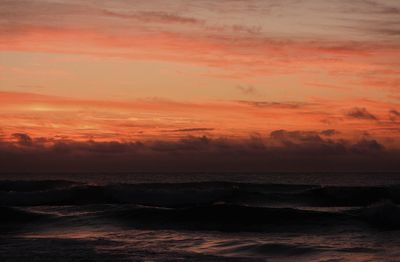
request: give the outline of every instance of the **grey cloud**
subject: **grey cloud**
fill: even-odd
[[[366,108],[360,108],[356,107],[351,109],[345,114],[349,117],[358,119],[371,120],[377,120],[377,117],[369,112]]]

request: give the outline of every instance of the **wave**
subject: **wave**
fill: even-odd
[[[230,204],[216,204],[186,207],[177,207],[173,208],[142,206],[127,204],[97,205],[85,206],[77,210],[75,206],[60,206],[56,208],[56,212],[52,212],[55,207],[22,208],[0,207],[0,229],[6,228],[10,225],[26,224],[39,221],[45,222],[56,221],[62,224],[80,225],[104,223],[142,229],[208,230],[235,232],[259,232],[263,231],[272,232],[280,232],[299,231],[310,232],[314,230],[326,232],[330,229],[344,228],[362,228],[371,227],[382,230],[400,230],[400,207],[390,202],[381,202],[370,206],[342,211],[323,211],[307,210],[299,208],[255,207]],[[40,211],[39,213],[31,211],[33,210]]]
[[[1,207],[0,210],[0,222],[4,224],[12,223],[25,222],[37,219],[37,218],[41,217],[41,215],[33,212],[30,212],[16,208],[8,207]]]
[[[400,203],[400,186],[372,187],[336,187],[332,186],[330,187],[321,187],[308,190],[297,195],[300,198],[305,199],[309,203],[314,205],[323,206],[366,206],[376,202],[379,202],[385,200],[389,200],[395,203]]]
[[[206,230],[229,231],[263,231],[286,230],[290,227],[295,228],[297,227],[308,228],[320,226],[324,228],[330,225],[348,225],[353,219],[353,217],[337,212],[329,212],[309,211],[290,208],[265,208],[223,204],[183,208],[160,208],[136,206],[119,206],[107,211],[98,214],[99,216],[121,222],[124,225],[137,228],[168,229]]]
[[[4,191],[5,192],[9,191],[18,192],[30,192],[47,190],[61,188],[69,187],[70,186],[79,184],[80,183],[63,180],[22,180],[16,181],[6,180],[2,180],[4,181],[0,181],[0,191]]]
[[[220,182],[172,183],[124,184],[92,185],[65,181],[1,181],[0,186],[0,205],[7,206],[67,205],[110,204],[133,204],[157,207],[186,207],[208,205],[216,203],[222,203],[242,205],[263,206],[285,205],[294,206],[309,206],[332,207],[345,206],[349,207],[366,206],[385,200],[400,204],[400,186],[374,187],[335,187],[331,186],[325,187],[313,185],[296,185],[262,184]]]
[[[227,256],[247,255],[254,256],[285,256],[294,256],[314,254],[325,250],[322,248],[308,246],[294,245],[282,243],[257,243],[253,244],[243,243],[236,243],[232,240],[232,244],[228,243],[224,243],[223,247],[219,246],[219,254]]]
[[[317,253],[329,252],[352,253],[377,253],[382,251],[381,249],[377,249],[357,246],[349,247],[337,248],[325,245],[321,246],[315,245],[308,245],[281,243],[249,243],[246,241],[228,241],[213,247],[219,250],[219,254],[226,256],[244,256],[262,256],[260,257],[272,256],[276,258],[283,257],[299,256],[310,255],[314,255]]]
[[[47,205],[74,205],[97,204],[136,204],[152,206],[173,207],[200,205],[218,202],[246,202],[263,200],[268,198],[265,194],[276,192],[295,192],[309,188],[309,186],[295,185],[271,185],[217,182],[184,183],[174,184],[165,183],[159,184],[155,183],[147,184],[120,184],[98,185],[79,184],[65,181],[45,182],[33,182],[30,188],[29,183],[25,181],[8,181],[0,187],[0,204],[9,206],[11,205],[24,206]]]
[[[392,230],[396,230],[400,229],[400,207],[389,201],[385,201],[383,202],[374,204],[370,206],[349,212],[351,214],[355,215],[360,219],[376,227],[381,229]]]
[[[101,217],[106,218],[121,222],[124,225],[136,228],[167,229],[208,230],[227,231],[233,231],[237,232],[244,231],[271,231],[299,231],[303,230],[308,231],[313,229],[327,231],[331,228],[340,227],[352,227],[365,228],[366,226],[378,229],[391,230],[396,230],[400,229],[400,207],[390,202],[383,202],[363,208],[357,208],[345,211],[314,211],[291,208],[268,208],[223,204],[185,208],[160,208],[136,206],[119,206],[107,211],[97,213]]]
[[[20,208],[6,207],[0,207],[0,232],[8,232],[16,230],[21,229],[21,226],[24,225],[31,223],[36,222],[42,219],[49,217],[49,215],[37,213],[19,209]]]

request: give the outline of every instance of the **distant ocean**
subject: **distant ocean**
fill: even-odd
[[[0,175],[0,261],[216,261],[400,261],[400,173],[41,173],[11,173]]]

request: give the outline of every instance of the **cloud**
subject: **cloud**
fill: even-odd
[[[244,138],[254,133],[267,134],[274,130],[282,129],[292,133],[301,129],[305,137],[304,130],[309,130],[307,135],[319,136],[323,138],[349,138],[358,137],[361,130],[370,132],[374,136],[379,138],[385,145],[400,148],[400,142],[397,133],[387,131],[392,129],[398,120],[394,112],[389,111],[397,109],[398,105],[394,103],[385,103],[380,101],[362,100],[311,100],[307,102],[235,101],[186,102],[157,99],[146,99],[127,101],[111,101],[87,100],[48,96],[24,93],[0,92],[0,105],[2,128],[5,140],[10,140],[13,133],[29,132],[30,137],[53,137],[56,133],[60,138],[78,141],[92,139],[98,141],[124,141],[158,139],[167,141],[182,138],[189,134],[206,134],[211,137]],[[374,112],[374,116],[382,121],[354,121],[354,117],[343,117],[343,112],[347,113],[349,104],[360,105],[360,108],[368,108],[368,112]],[[389,139],[394,139],[395,143],[388,143]],[[75,113],[80,117],[70,117]],[[16,136],[11,138],[16,141]]]
[[[364,153],[379,152],[383,151],[385,147],[382,145],[377,141],[373,139],[371,140],[366,139],[362,139],[351,146],[351,150],[357,153]]]
[[[399,118],[400,120],[400,112],[396,110],[393,109],[389,111],[389,119],[394,122],[396,122]]]
[[[390,110],[389,113],[394,116],[399,117],[400,117],[400,112],[396,110],[392,109],[394,110]]]
[[[367,8],[369,12],[374,13],[390,15],[400,15],[400,6],[392,5],[389,4],[382,1],[364,0],[360,3],[363,4]]]
[[[294,141],[292,140],[305,142],[308,141],[318,141],[318,142],[322,141],[322,140],[318,133],[314,131],[290,131],[284,130],[280,129],[282,130],[277,130],[273,131],[270,133],[270,137],[277,140],[289,140]]]
[[[368,68],[383,68],[394,67],[387,64],[391,57],[398,55],[399,48],[397,44],[372,41],[355,41],[351,39],[342,39],[335,41],[321,38],[306,40],[307,37],[293,37],[293,33],[285,36],[278,36],[264,29],[269,26],[239,24],[240,16],[233,18],[238,20],[220,26],[221,32],[212,29],[217,24],[224,23],[207,13],[186,11],[182,16],[183,10],[175,5],[157,1],[158,4],[138,3],[134,5],[125,3],[73,4],[62,2],[54,2],[40,1],[0,1],[0,10],[5,10],[1,15],[6,17],[7,23],[0,23],[0,34],[4,37],[0,44],[0,49],[6,51],[26,51],[84,55],[103,57],[114,57],[135,60],[153,60],[185,63],[216,68],[222,71],[209,74],[214,76],[245,79],[269,75],[285,75],[309,69],[323,71],[332,74],[346,71],[359,75],[367,75]],[[210,4],[207,0],[207,4],[194,4],[198,8],[208,10],[216,6],[226,10],[225,2]],[[253,11],[272,4],[262,1],[254,4]],[[248,5],[241,3],[233,10],[247,10]],[[288,11],[294,0],[281,5]],[[289,16],[283,20],[292,25]],[[337,30],[342,35],[342,30]]]
[[[14,133],[12,136],[17,139],[17,144],[24,146],[31,146],[33,142],[32,143],[32,139],[29,135],[22,133]]]
[[[339,133],[338,132],[338,131],[334,129],[326,129],[328,130],[324,130],[320,132],[321,135],[328,136],[332,136]]]
[[[212,128],[185,128],[183,129],[177,129],[169,131],[170,132],[197,132],[208,131],[212,131],[216,129]]]
[[[0,171],[18,171],[29,170],[33,172],[38,171],[86,171],[90,170],[105,171],[139,171],[144,170],[164,172],[169,171],[232,171],[305,171],[338,170],[342,171],[363,170],[398,170],[400,161],[399,151],[392,151],[387,149],[374,138],[364,138],[358,141],[352,141],[340,139],[327,139],[320,137],[319,132],[296,130],[298,131],[274,130],[269,136],[255,135],[242,139],[237,139],[220,137],[214,138],[203,136],[189,136],[176,140],[163,140],[159,139],[127,142],[115,141],[85,141],[59,140],[52,138],[31,138],[28,134],[20,133],[16,136],[19,140],[12,142],[0,142]],[[25,145],[27,140],[30,146],[21,146],[21,142]]]
[[[241,92],[246,95],[253,95],[257,93],[257,89],[253,86],[251,85],[245,86],[239,85],[235,87]]]
[[[174,14],[161,11],[144,11],[132,13],[128,13],[114,12],[106,10],[103,10],[103,14],[106,16],[121,18],[126,19],[133,19],[138,20],[143,22],[156,23],[171,23],[200,25],[204,23],[204,21],[190,17],[186,17]]]
[[[237,102],[261,108],[279,108],[296,109],[308,106],[308,105],[312,105],[310,103],[292,102],[280,102],[260,101],[249,101],[241,100]]]
[[[369,112],[368,112],[366,108],[360,108],[356,107],[354,108],[353,108],[346,113],[347,116],[353,118],[357,119],[372,120],[377,120],[377,117]]]
[[[150,150],[155,151],[169,152],[202,151],[208,149],[209,145],[211,142],[210,138],[206,136],[197,137],[193,136],[188,136],[190,137],[179,139],[181,140],[175,141],[165,141],[159,140],[148,142],[147,146]]]

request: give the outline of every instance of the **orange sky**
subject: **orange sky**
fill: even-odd
[[[189,136],[202,136],[243,140],[255,135],[268,140],[272,131],[279,130],[314,132],[324,136],[324,130],[335,130],[328,134],[330,139],[356,141],[360,139],[375,139],[387,148],[400,149],[400,27],[398,22],[400,4],[397,0],[345,1],[260,1],[256,0],[186,1],[76,1],[13,0],[0,2],[0,140],[16,142],[19,137],[13,134],[26,134],[35,139],[86,141],[118,141],[177,140]]]

